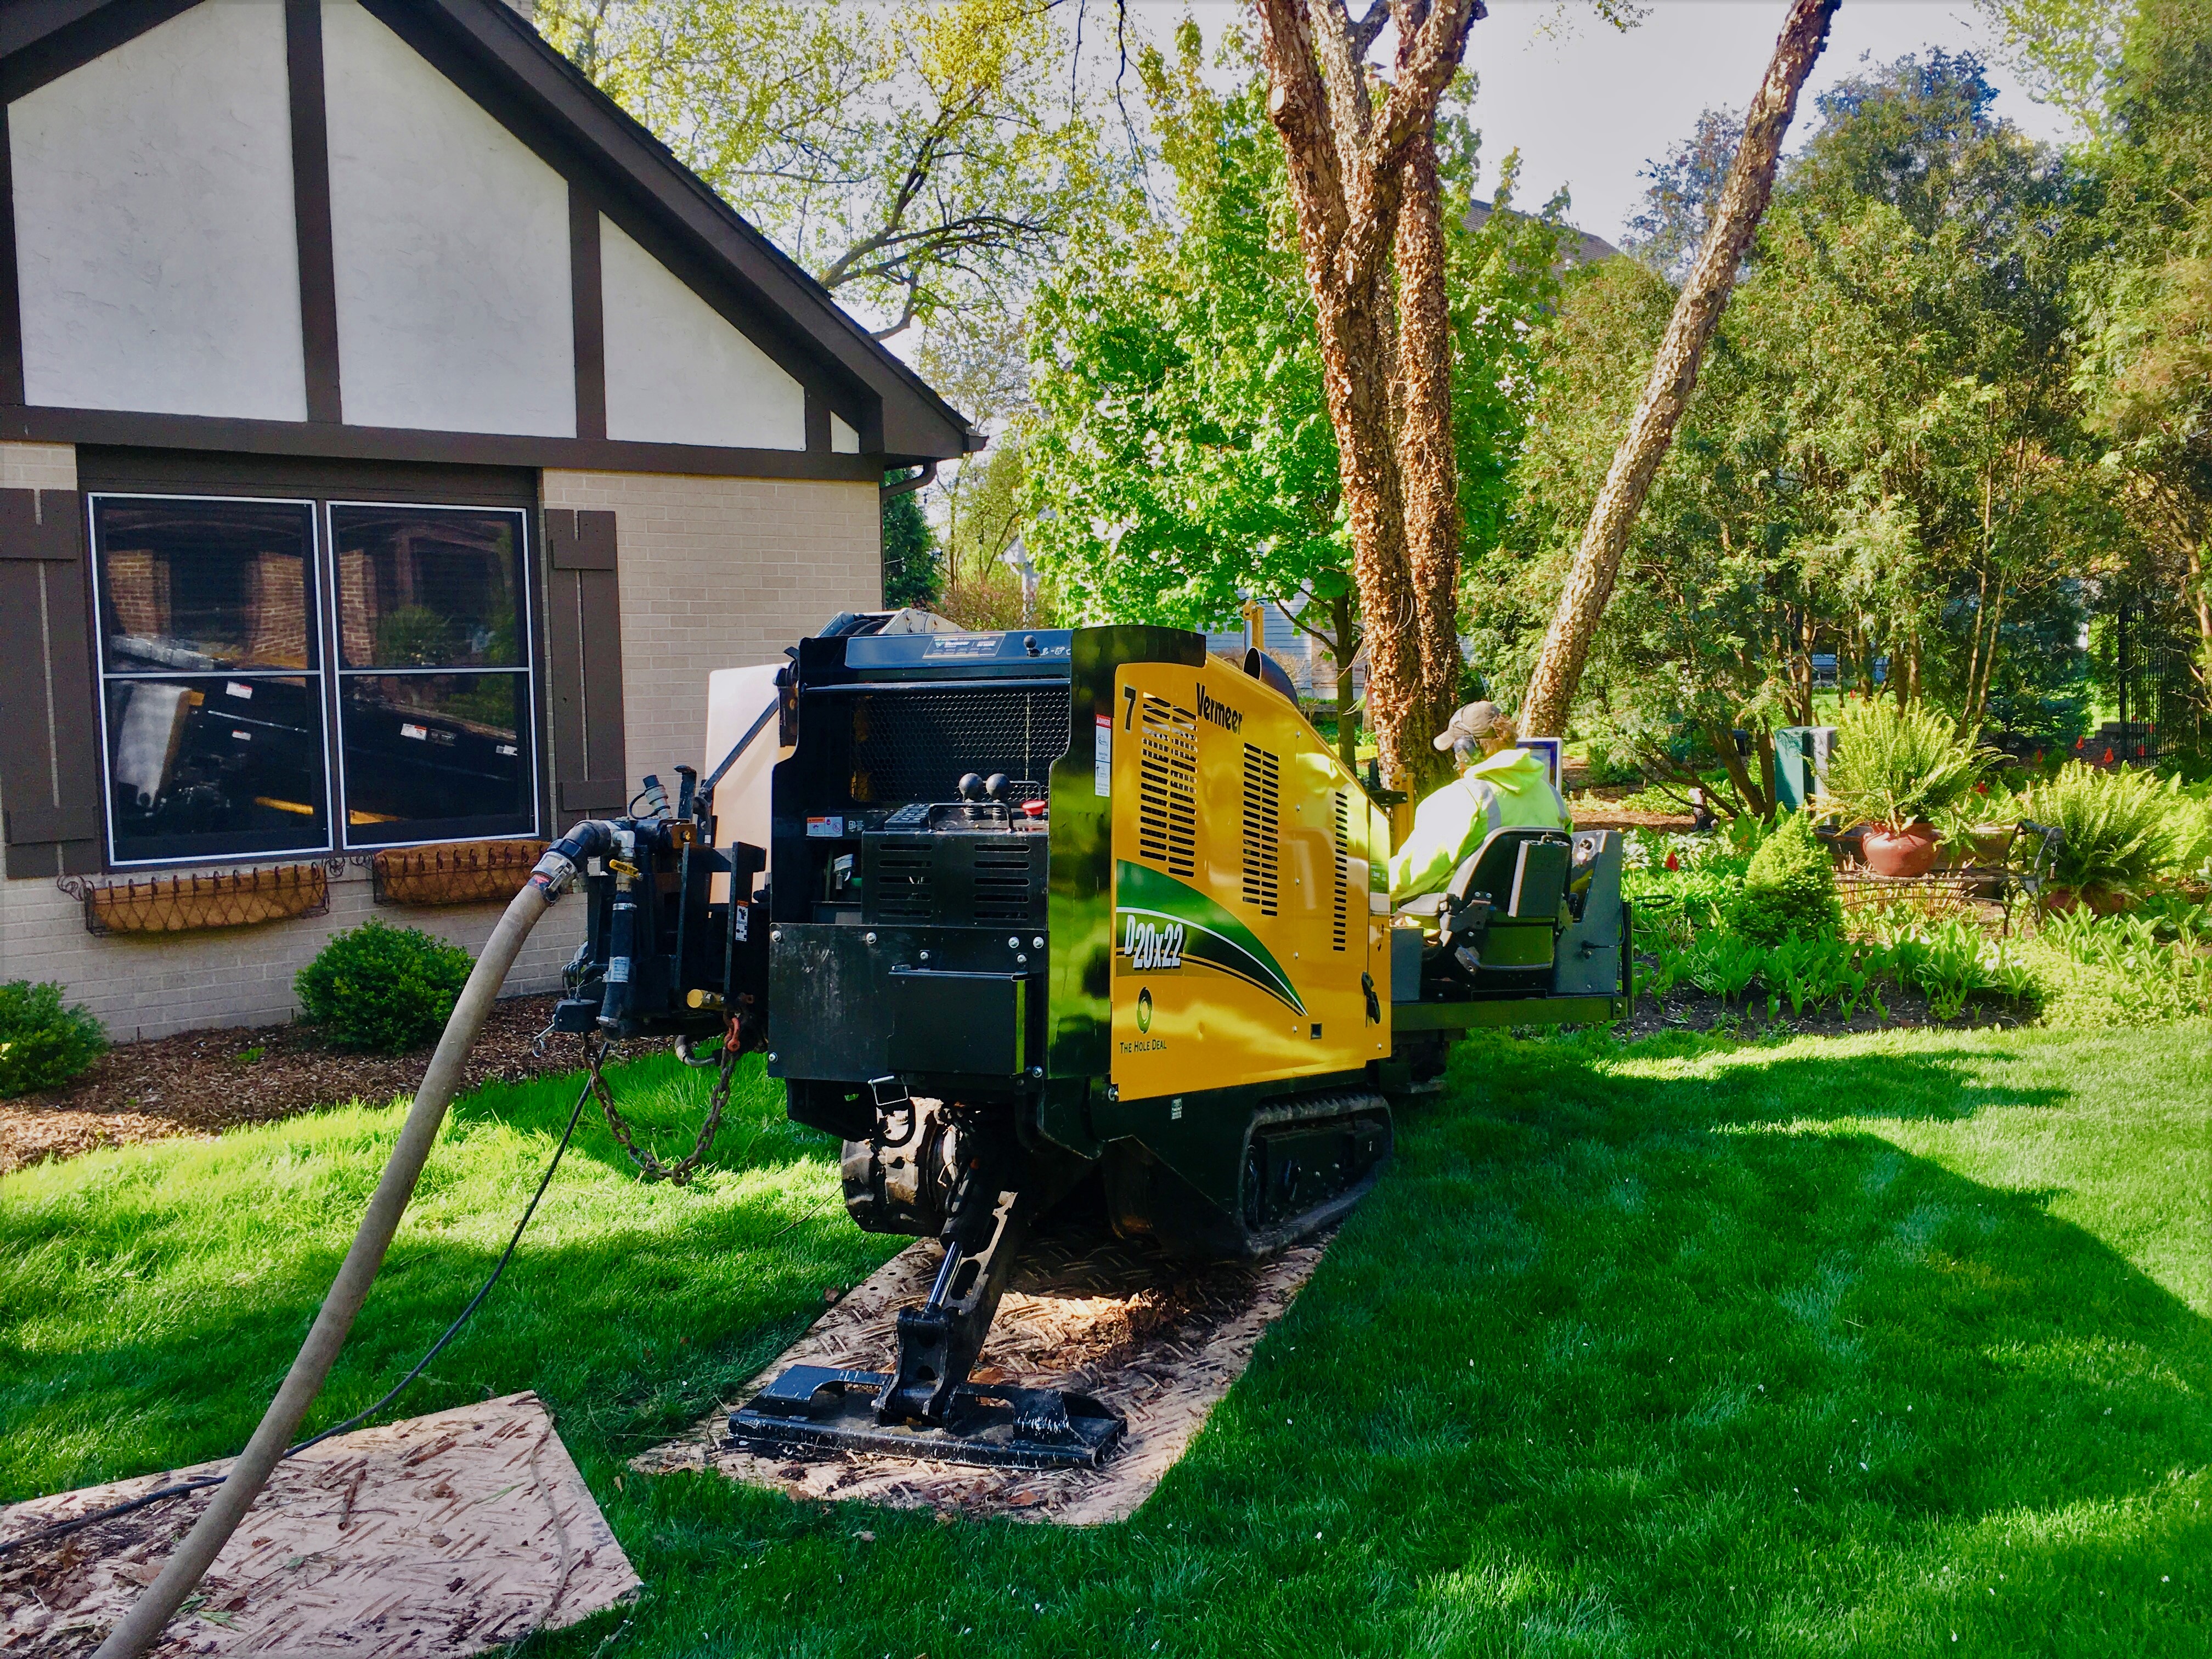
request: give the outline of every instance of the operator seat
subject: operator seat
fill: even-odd
[[[1421,954],[1427,963],[1448,957],[1478,988],[1526,988],[1551,979],[1575,858],[1575,839],[1563,830],[1516,825],[1494,831],[1458,866],[1443,892],[1417,896],[1399,908],[1399,915],[1435,918],[1437,931]]]

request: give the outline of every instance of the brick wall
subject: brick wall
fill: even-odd
[[[632,780],[653,771],[669,780],[673,763],[700,764],[704,739],[706,677],[715,669],[777,661],[787,646],[817,631],[838,611],[878,608],[881,599],[880,495],[874,483],[746,480],[666,475],[548,471],[542,477],[545,507],[611,509],[617,514],[626,756]]]

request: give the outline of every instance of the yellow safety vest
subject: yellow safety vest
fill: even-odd
[[[1411,833],[1390,861],[1390,887],[1394,903],[1444,889],[1459,864],[1477,851],[1489,835],[1505,827],[1527,826],[1564,830],[1569,825],[1564,803],[1552,785],[1545,763],[1530,750],[1513,747],[1482,760],[1455,781],[1442,787],[1419,804]]]

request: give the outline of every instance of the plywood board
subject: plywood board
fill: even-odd
[[[524,1393],[337,1437],[283,1463],[155,1652],[163,1656],[378,1656],[378,1659],[447,1659],[519,1640],[536,1630],[561,1627],[634,1597],[641,1585],[535,1395]],[[157,1571],[209,1499],[210,1488],[0,1558],[0,1654],[88,1654]],[[0,1540],[227,1466],[218,1462],[23,1503],[0,1513]]]
[[[1073,1389],[1095,1395],[1126,1417],[1128,1432],[1100,1470],[996,1470],[859,1453],[790,1462],[726,1447],[727,1412],[793,1364],[889,1370],[897,1310],[925,1299],[942,1255],[935,1241],[916,1242],[829,1310],[803,1338],[690,1434],[634,1459],[632,1467],[648,1474],[702,1468],[804,1498],[866,1500],[893,1507],[932,1507],[1078,1524],[1109,1523],[1132,1515],[1181,1455],[1214,1406],[1243,1370],[1265,1330],[1286,1310],[1321,1258],[1325,1237],[1261,1262],[1191,1266],[1121,1242],[1081,1245],[1049,1238],[1034,1241],[1019,1259],[975,1374],[980,1381]]]

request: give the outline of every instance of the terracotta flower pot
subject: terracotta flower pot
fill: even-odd
[[[1878,876],[1898,878],[1924,875],[1936,865],[1940,846],[1938,833],[1933,825],[1921,820],[1896,833],[1881,825],[1869,825],[1863,840],[1863,854],[1868,866]]]
[[[2084,907],[2100,917],[2118,914],[2128,907],[2129,896],[2117,890],[2100,884],[2080,890],[2057,886],[2045,887],[2039,896],[2039,908],[2045,914],[2068,913]]]

